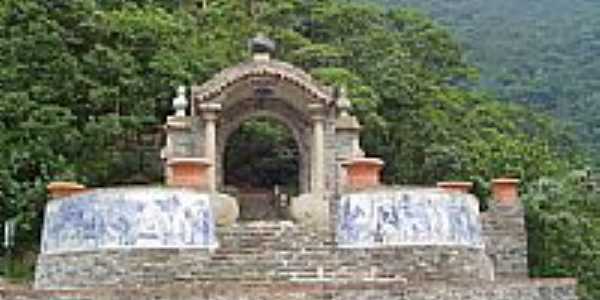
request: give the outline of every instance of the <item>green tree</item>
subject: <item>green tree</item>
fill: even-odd
[[[244,50],[238,46],[241,42],[240,31],[218,27],[211,31],[202,30],[197,26],[200,21],[213,18],[225,23],[218,10],[205,11],[200,18],[180,10],[168,10],[162,6],[139,3],[105,7],[91,0],[60,1],[8,0],[0,4],[0,67],[2,93],[0,97],[0,177],[0,222],[15,216],[19,222],[19,245],[28,248],[37,245],[41,209],[46,199],[45,185],[51,180],[64,179],[75,179],[93,186],[119,183],[131,176],[130,166],[137,164],[120,147],[128,136],[150,125],[162,124],[176,86],[198,80],[204,80],[217,70],[241,58]],[[221,31],[229,32],[227,36],[220,36]]]
[[[581,182],[579,177],[567,177],[562,179],[543,179],[532,185],[523,198],[528,212],[527,219],[529,234],[529,250],[535,254],[530,258],[531,272],[534,276],[555,277],[577,277],[580,283],[579,287],[581,299],[597,299],[600,295],[600,232],[600,195],[590,190],[588,185]]]

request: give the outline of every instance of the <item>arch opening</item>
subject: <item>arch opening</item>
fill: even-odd
[[[301,190],[302,157],[298,137],[288,125],[275,118],[266,116],[258,116],[245,120],[226,137],[223,153],[223,171],[222,178],[224,187],[226,191],[235,195],[240,207],[240,221],[263,220],[288,219],[288,211],[289,199],[299,194]]]

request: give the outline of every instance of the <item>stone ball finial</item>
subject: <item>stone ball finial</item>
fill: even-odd
[[[184,86],[178,86],[177,89],[177,96],[180,97],[185,97],[186,89],[186,87]]]
[[[352,105],[348,97],[346,88],[342,86],[338,88],[336,92],[337,100],[337,106],[339,109],[341,114],[343,115],[347,115],[349,111],[352,107]]]
[[[270,39],[260,32],[259,34],[253,38],[249,40],[249,47],[252,54],[272,54],[274,53],[276,49],[276,45],[274,41]]]
[[[173,99],[173,101],[172,105],[176,112],[176,116],[185,116],[185,110],[187,107],[188,103],[187,99],[185,95],[187,89],[183,86],[179,86],[177,89],[177,97]]]

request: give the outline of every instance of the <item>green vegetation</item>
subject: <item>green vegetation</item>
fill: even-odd
[[[528,213],[527,220],[530,233],[529,238],[529,249],[532,253],[530,260],[532,275],[542,277],[577,277],[579,281],[579,287],[581,299],[598,299],[600,295],[600,243],[598,231],[600,227],[600,197],[597,192],[591,192],[587,180],[582,181],[577,177],[568,177],[561,179],[551,179],[545,178],[530,186],[530,191],[523,197]]]
[[[424,10],[440,23],[448,26],[466,48],[466,58],[481,70],[481,87],[492,90],[503,98],[513,102],[525,104],[558,117],[576,130],[578,138],[592,154],[591,161],[597,165],[600,161],[600,121],[598,117],[600,110],[600,63],[597,57],[600,44],[600,2],[591,0],[509,0],[497,1],[475,0],[363,0],[358,2],[380,3],[390,8],[412,7]]]
[[[247,58],[246,40],[260,30],[279,43],[277,57],[303,67],[324,83],[347,86],[356,114],[364,125],[363,138],[365,150],[371,155],[381,157],[386,161],[385,180],[391,183],[430,184],[442,179],[468,179],[476,181],[481,195],[485,195],[485,182],[496,176],[517,175],[527,184],[546,176],[559,176],[577,164],[579,156],[572,136],[549,118],[515,104],[508,104],[473,88],[479,78],[476,70],[465,61],[462,49],[447,31],[423,15],[409,10],[384,11],[375,7],[342,3],[333,0],[315,1],[285,0],[257,1],[235,0],[212,1],[6,0],[0,3],[0,219],[18,218],[17,252],[24,262],[37,248],[42,209],[46,200],[44,187],[50,180],[75,179],[92,186],[124,183],[133,175],[130,166],[139,163],[121,148],[125,138],[146,128],[164,123],[176,85],[205,81],[217,71]],[[538,274],[555,275],[560,273],[546,271],[546,261],[558,253],[533,244],[531,254]],[[258,122],[246,129],[232,143],[243,142],[245,134],[260,132],[288,141],[278,131],[265,128]],[[546,234],[552,243],[578,242],[567,235],[534,227],[531,235]],[[592,291],[594,275],[581,274],[579,269],[567,269],[582,279]],[[538,214],[530,214],[531,222],[556,211],[541,205]],[[599,251],[595,243],[590,250]]]

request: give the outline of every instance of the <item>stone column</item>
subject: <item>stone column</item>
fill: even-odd
[[[204,156],[210,163],[207,174],[207,187],[210,192],[216,192],[216,129],[216,121],[218,116],[218,112],[222,109],[220,103],[206,103],[199,106],[202,113],[202,116],[205,122],[204,126],[205,132],[204,146],[205,146]]]
[[[325,122],[323,107],[321,104],[311,104],[309,107],[313,124],[313,138],[312,145],[311,168],[311,193],[318,195],[322,195],[324,191],[325,176],[324,171],[324,120]]]

